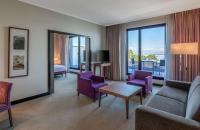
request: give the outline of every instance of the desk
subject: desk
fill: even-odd
[[[107,67],[111,67],[111,63],[110,62],[108,63],[98,63],[94,64],[94,72],[96,75],[96,67],[99,67],[100,69],[100,76],[104,77],[105,76],[104,73],[104,68]]]
[[[96,68],[99,67],[100,69],[100,76],[103,76],[104,78],[104,71],[105,67],[111,67],[111,63],[110,62],[106,63],[93,62],[91,63],[92,67],[92,70],[96,76]],[[81,63],[80,69],[81,73],[83,70],[83,66],[87,65],[85,64],[87,63]]]

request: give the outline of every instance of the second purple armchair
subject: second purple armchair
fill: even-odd
[[[104,77],[96,76],[91,72],[87,71],[89,72],[85,72],[78,74],[77,81],[77,91],[79,96],[80,93],[85,95],[91,98],[95,101],[98,97],[97,96],[98,90],[99,88],[107,85],[105,82]]]
[[[143,96],[147,96],[145,95],[150,92],[151,90],[152,92],[152,74],[151,72],[136,70],[134,73],[128,76],[127,84],[137,85],[142,87],[143,92]]]
[[[0,81],[0,112],[7,111],[8,111],[9,119],[11,128],[13,125],[12,118],[11,109],[10,96],[12,85],[12,83],[4,82]]]

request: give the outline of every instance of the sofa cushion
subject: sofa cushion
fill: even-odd
[[[177,100],[186,104],[187,102],[187,98],[188,92],[183,90],[184,89],[180,89],[172,87],[165,86],[161,88],[161,90],[156,94],[158,95],[166,97]]]
[[[171,98],[166,97],[158,95],[155,95],[146,105],[156,109],[160,110],[173,114],[181,116],[183,116],[184,118],[185,114],[185,109],[186,105],[183,103],[179,101],[175,100]]]
[[[193,89],[191,95],[190,93],[190,97],[188,97],[188,99],[186,111],[186,118],[192,119],[200,122],[200,83],[199,85],[194,88],[196,89]]]
[[[133,79],[135,80],[127,81],[127,85],[128,84],[136,85],[145,86],[145,80]]]
[[[192,95],[194,91],[196,88],[196,86],[197,88],[199,84],[200,86],[200,76],[197,76],[192,83],[190,87],[189,93],[188,96],[188,101],[189,99]]]

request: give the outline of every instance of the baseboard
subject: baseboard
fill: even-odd
[[[32,100],[38,98],[45,96],[50,95],[47,91],[46,93],[44,93],[36,95],[29,97],[27,97],[22,99],[16,100],[11,102],[11,105],[19,104],[20,103]]]
[[[163,85],[162,84],[154,83],[153,84],[153,85],[162,87]]]

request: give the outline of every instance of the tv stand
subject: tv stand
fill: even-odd
[[[100,69],[100,76],[104,76],[102,77],[106,76],[104,75],[104,71],[105,67],[111,67],[111,62],[99,63],[101,62],[97,63],[99,62],[93,62],[91,63],[92,67],[92,70],[96,76],[96,68],[99,67]],[[81,67],[80,69],[81,73],[83,70],[83,66],[85,66],[85,63],[81,63]]]
[[[96,67],[99,67],[100,69],[100,76],[105,77],[104,72],[105,67],[111,67],[111,63],[109,62],[105,63],[98,63],[94,64],[94,70],[93,70],[96,75]]]

